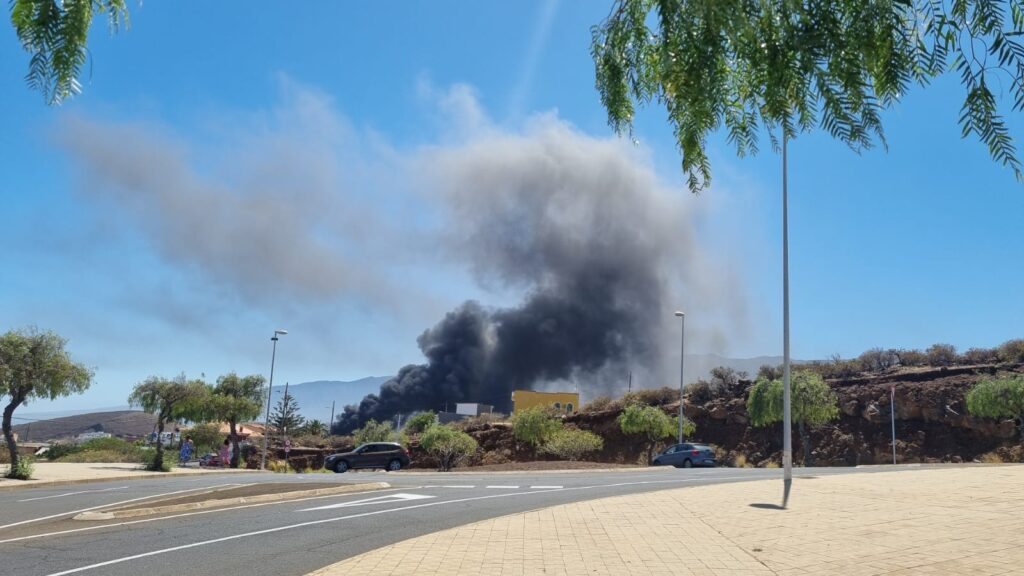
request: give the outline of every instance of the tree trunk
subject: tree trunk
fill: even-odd
[[[232,419],[229,422],[230,437],[232,444],[232,454],[230,460],[230,468],[239,468],[240,452],[240,448],[236,428],[236,421]]]
[[[1022,444],[1024,444],[1024,413],[1019,414],[1019,423],[1020,439]]]
[[[165,423],[162,416],[158,418],[157,440],[156,445],[156,454],[153,463],[153,467],[154,471],[161,471],[163,467],[163,450],[162,435]]]
[[[9,474],[13,474],[18,466],[18,455],[17,448],[12,429],[12,418],[15,408],[23,402],[24,396],[12,396],[11,402],[4,408],[2,423],[2,430],[10,455],[10,470]]]
[[[808,434],[803,421],[798,421],[798,430],[801,441],[803,452],[803,464],[806,468],[811,465],[811,449]]]

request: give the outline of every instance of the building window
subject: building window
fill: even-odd
[[[567,403],[565,408],[567,413],[572,412],[573,410],[573,404],[571,403]]]
[[[557,409],[561,409],[561,405],[559,402],[555,402],[554,404],[554,408]]]

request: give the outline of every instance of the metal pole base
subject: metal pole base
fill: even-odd
[[[784,492],[782,506],[783,509],[787,508],[790,493],[792,484],[792,479],[784,479]]]

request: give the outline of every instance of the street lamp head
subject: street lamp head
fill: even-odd
[[[284,335],[288,334],[288,331],[283,329],[278,329],[274,331],[275,336],[276,335]]]
[[[684,312],[680,311],[675,311],[674,315],[677,317],[684,317]]]

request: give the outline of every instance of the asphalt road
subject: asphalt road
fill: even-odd
[[[584,471],[560,473],[463,473],[459,474],[359,472],[340,475],[239,474],[107,482],[0,492],[0,575],[20,576],[77,574],[128,575],[187,574],[191,576],[243,574],[250,575],[300,575],[351,556],[412,537],[492,517],[576,501],[669,488],[781,477],[781,470],[719,468],[683,470],[658,468],[606,472]],[[77,521],[70,518],[80,512],[159,495],[175,494],[221,485],[281,481],[358,483],[383,481],[392,484],[391,489],[266,504],[241,505],[225,509],[100,522]],[[876,469],[829,468],[798,469],[797,477],[894,470],[888,467]]]

